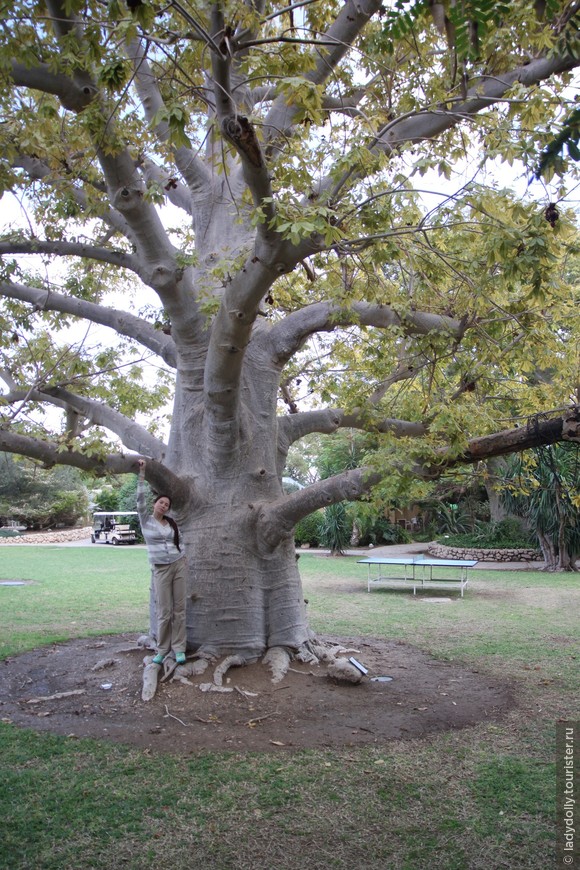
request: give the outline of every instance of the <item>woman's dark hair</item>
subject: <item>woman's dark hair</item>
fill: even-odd
[[[181,552],[179,541],[179,532],[178,527],[174,519],[166,515],[165,514],[165,518],[170,525],[173,531],[173,536],[174,544],[179,552]],[[154,501],[154,505],[159,499],[163,498],[168,499],[171,508],[172,500],[170,496],[162,493],[163,494],[156,495]]]

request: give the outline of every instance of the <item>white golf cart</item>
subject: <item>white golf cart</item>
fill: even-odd
[[[130,518],[138,516],[137,512],[131,511],[120,511],[110,512],[100,511],[93,514],[93,530],[91,534],[91,542],[117,545],[122,544],[134,544],[136,541],[136,535],[135,531],[130,524]]]

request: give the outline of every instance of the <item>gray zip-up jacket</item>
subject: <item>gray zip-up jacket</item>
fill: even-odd
[[[145,484],[139,477],[137,489],[137,507],[142,531],[148,551],[149,561],[152,565],[161,564],[170,564],[181,559],[184,554],[175,546],[173,528],[168,524],[163,524],[157,521],[152,514],[148,514],[146,504]]]

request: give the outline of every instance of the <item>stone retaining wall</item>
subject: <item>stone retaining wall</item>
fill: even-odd
[[[18,536],[10,537],[0,537],[0,545],[44,544],[65,543],[81,540],[89,539],[93,528],[89,527],[40,532],[22,533]]]
[[[428,547],[428,554],[436,558],[457,559],[471,559],[480,561],[501,562],[536,561],[543,561],[542,553],[534,549],[519,549],[515,548],[505,549],[489,549],[463,548],[446,546],[436,542],[431,542]]]

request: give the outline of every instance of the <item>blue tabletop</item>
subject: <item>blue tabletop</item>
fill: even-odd
[[[441,566],[444,567],[472,567],[476,565],[479,560],[442,559],[427,557],[421,555],[411,557],[370,557],[365,559],[357,560],[357,563],[364,564],[382,564],[421,565],[433,567]]]

